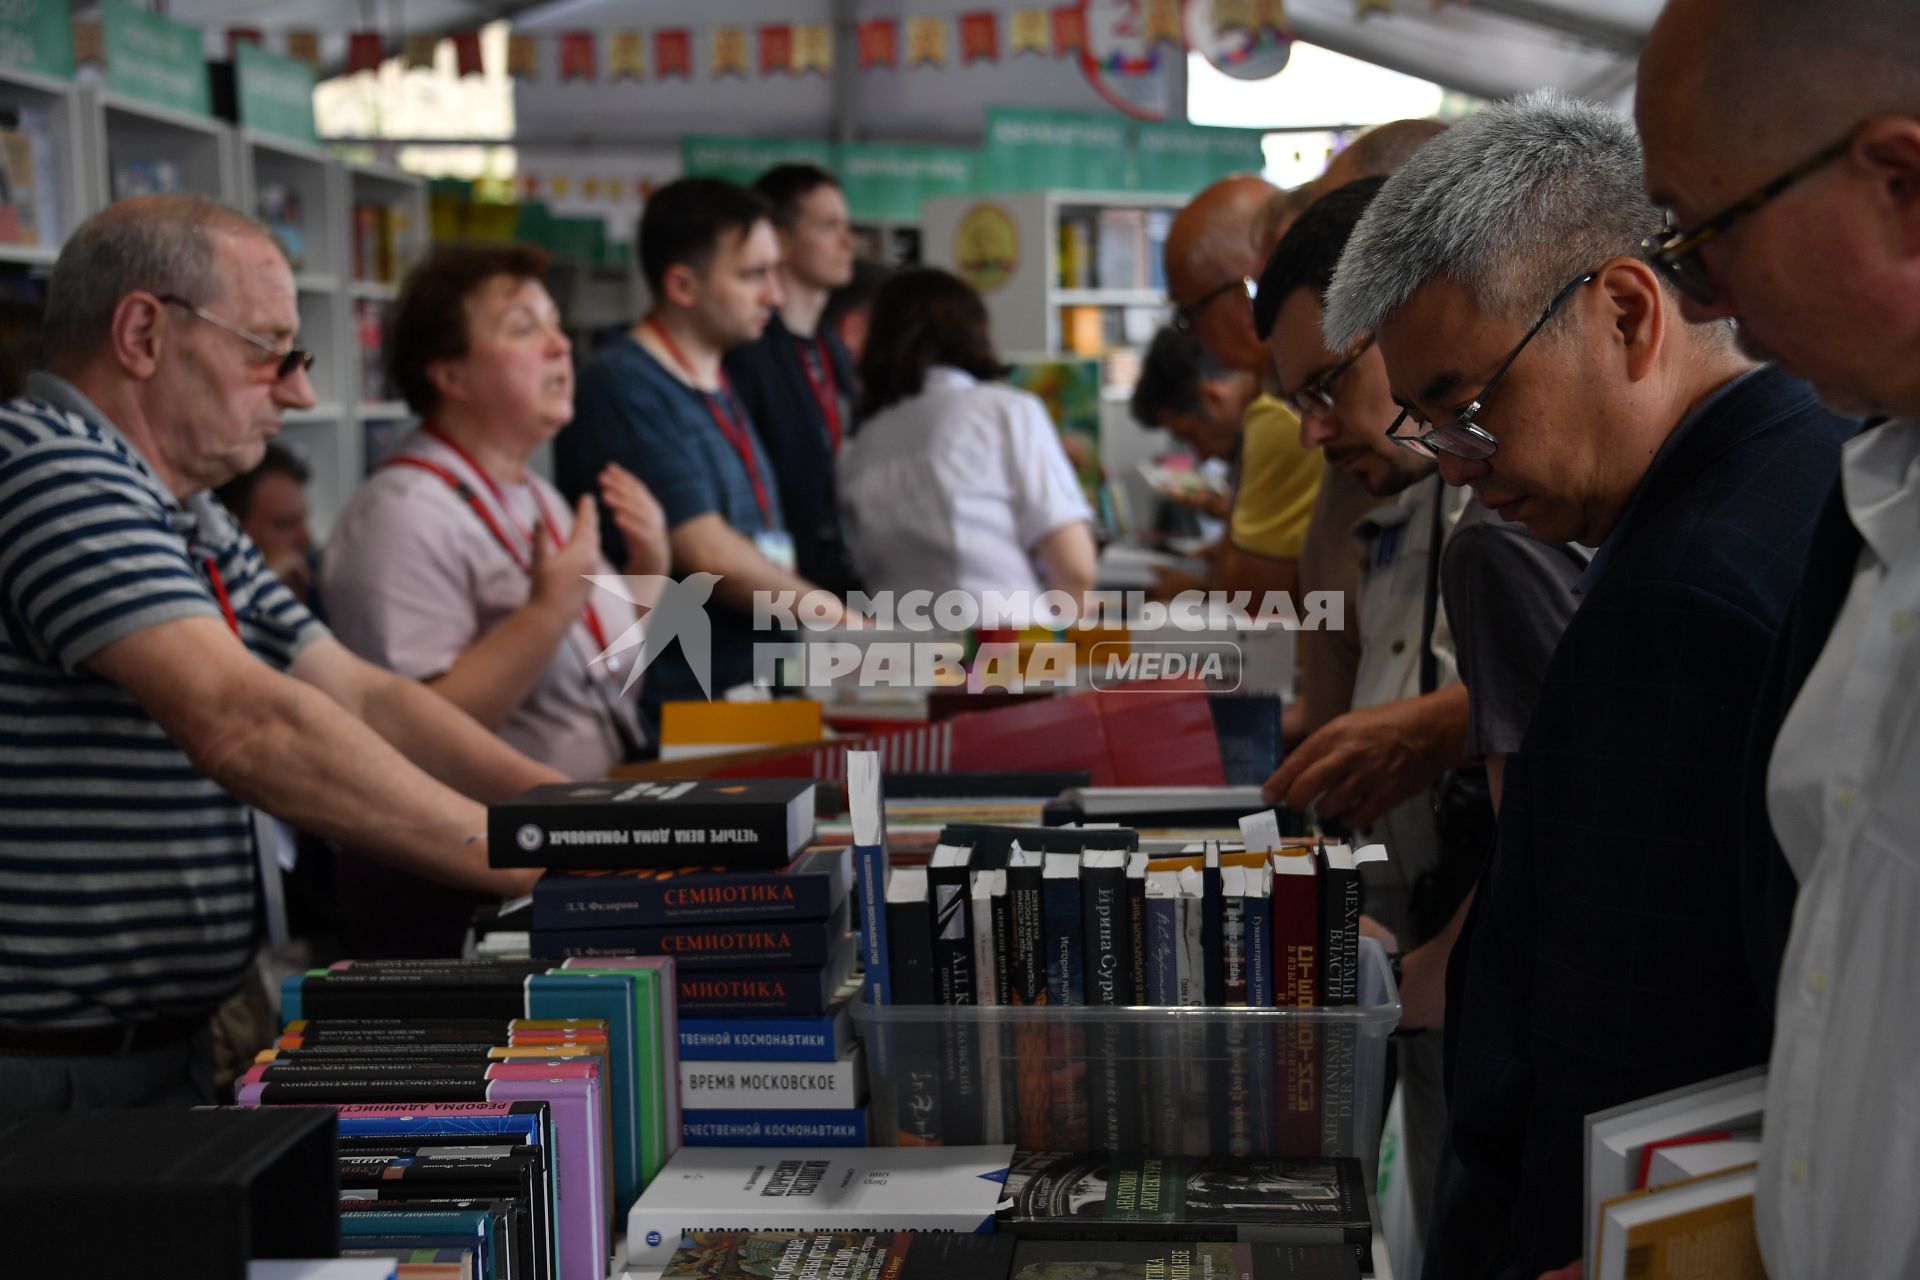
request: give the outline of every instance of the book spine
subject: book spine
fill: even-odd
[[[1245,871],[1239,867],[1229,867],[1222,870],[1221,975],[1224,1007],[1246,1007],[1248,993]]]
[[[849,896],[848,854],[843,850],[804,854],[791,868],[781,871],[725,871],[707,867],[563,873],[544,875],[534,886],[531,924],[535,930],[568,930],[594,928],[683,928],[706,924],[729,927],[779,920],[818,920],[830,917]]]
[[[892,1001],[905,1006],[938,1003],[933,956],[931,915],[926,896],[926,878],[924,870],[917,868],[901,868],[889,884],[889,900],[886,907],[890,938]]]
[[[1206,966],[1203,979],[1204,1003],[1210,1007],[1222,1007],[1226,1002],[1225,937],[1225,907],[1222,870],[1218,845],[1209,843],[1202,871],[1202,944],[1206,954]]]
[[[1142,951],[1145,964],[1145,999],[1147,1004],[1162,1007],[1178,1006],[1178,955],[1180,947],[1179,929],[1180,925],[1177,876],[1172,873],[1155,873],[1147,878],[1147,891],[1144,901],[1145,933]]]
[[[1010,931],[1005,870],[975,870],[971,874],[977,1004],[998,1007],[1010,1003],[1011,985]],[[1002,1143],[1013,1130],[1014,1110],[1012,1064],[1006,1061],[1006,1042],[1011,1032],[997,1021],[978,1027],[984,1121],[982,1142]]]
[[[1114,1007],[1132,1004],[1132,958],[1130,954],[1130,912],[1125,853],[1093,851],[1081,856],[1082,926],[1087,1004]],[[1095,1150],[1130,1151],[1138,1149],[1137,1082],[1132,1079],[1131,1054],[1125,1053],[1124,1028],[1109,1021],[1089,1031],[1087,1077],[1091,1134]]]
[[[1320,1004],[1331,1007],[1355,1003],[1358,947],[1358,925],[1361,893],[1359,875],[1353,866],[1350,853],[1343,848],[1332,848],[1323,853],[1319,873],[1321,893]]]
[[[1271,867],[1247,869],[1243,882],[1244,894],[1243,920],[1246,940],[1247,1006],[1265,1008],[1274,1005],[1273,977],[1274,971],[1271,940],[1272,922],[1270,903],[1272,876]]]
[[[684,1113],[684,1140],[687,1147],[866,1147],[869,1128],[866,1108],[855,1108],[838,1111],[772,1111],[756,1107],[742,1110],[689,1110]]]
[[[778,868],[786,866],[798,850],[791,846],[788,802],[742,800],[726,803],[571,802],[558,804],[516,800],[490,805],[488,821],[488,861],[495,867],[619,869],[684,865],[690,857],[730,867]]]
[[[679,1021],[678,1036],[681,1061],[832,1062],[844,1055],[851,1044],[851,1025],[844,1003],[833,1012],[815,1016],[751,1018],[686,1018]]]
[[[869,1004],[884,1005],[892,1002],[886,910],[888,873],[884,807],[879,752],[849,749],[846,759],[848,782],[849,812],[852,828],[863,955],[865,994]]]
[[[1019,850],[1012,853],[1007,870],[1009,918],[1012,932],[1010,979],[1011,1004],[1031,1006],[1044,1004],[1048,1001],[1044,904],[1044,856],[1036,851]],[[1015,1141],[1024,1149],[1045,1150],[1052,1146],[1050,1118],[1051,1081],[1047,1065],[1048,1035],[1046,1027],[1024,1021],[1014,1029],[1014,1109]]]
[[[927,883],[933,923],[932,950],[939,1004],[970,1007],[975,1002],[976,988],[966,850],[955,849],[949,859],[941,859],[939,850],[927,869]]]
[[[817,1014],[824,1012],[845,969],[835,966],[825,971],[807,970],[769,971],[751,976],[721,971],[698,971],[677,976],[677,1008],[682,1015]]]
[[[744,924],[732,927],[687,929],[604,929],[532,930],[529,949],[533,958],[554,960],[591,956],[672,956],[682,969],[730,969],[824,965],[847,929],[844,912],[836,912],[833,918],[816,922]]]
[[[1047,854],[1045,865],[1044,910],[1047,939],[1048,1003],[1059,1006],[1079,1006],[1085,1004],[1081,907],[1080,858],[1076,853]],[[1050,1092],[1049,1124],[1055,1144],[1062,1150],[1087,1150],[1090,1134],[1086,1088],[1085,1029],[1061,1023],[1048,1028],[1048,1045]]]
[[[856,1052],[832,1064],[690,1063],[681,1064],[679,1075],[683,1108],[698,1110],[747,1110],[751,1109],[794,1110],[848,1109],[864,1105],[866,1097],[865,1059]]]

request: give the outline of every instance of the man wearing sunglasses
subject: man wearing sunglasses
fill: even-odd
[[[1913,1275],[1920,1264],[1920,1219],[1907,1208],[1920,1199],[1920,990],[1914,921],[1920,917],[1920,658],[1913,619],[1920,615],[1920,24],[1911,0],[1850,0],[1830,5],[1672,0],[1652,32],[1642,60],[1637,112],[1647,151],[1647,189],[1671,222],[1647,247],[1650,261],[1674,280],[1694,314],[1734,316],[1746,340],[1810,381],[1830,406],[1877,415],[1845,449],[1839,482],[1825,498],[1793,611],[1755,698],[1759,719],[1745,770],[1750,836],[1780,849],[1764,875],[1739,887],[1775,927],[1758,954],[1756,981],[1777,997],[1755,1221],[1768,1272],[1780,1278]]]
[[[122,201],[77,227],[52,270],[44,330],[50,367],[0,410],[0,757],[0,1100],[25,1110],[212,1103],[209,1013],[245,982],[253,959],[258,879],[249,807],[448,884],[504,896],[528,891],[533,873],[488,868],[484,803],[562,776],[521,756],[436,694],[354,658],[285,588],[209,491],[258,464],[285,411],[313,405],[292,271],[264,226],[205,199],[169,195]]]
[[[1741,358],[1724,324],[1689,325],[1667,280],[1638,258],[1639,243],[1660,218],[1643,194],[1639,147],[1629,124],[1603,108],[1542,94],[1486,109],[1429,144],[1380,192],[1353,233],[1328,294],[1324,330],[1330,349],[1349,350],[1374,335],[1401,415],[1390,434],[1435,458],[1443,477],[1541,538],[1596,547],[1519,749],[1506,760],[1497,845],[1450,960],[1446,1013],[1451,1128],[1428,1238],[1426,1277],[1535,1277],[1583,1254],[1582,1117],[1591,1112],[1763,1060],[1772,1001],[1749,984],[1743,916],[1731,890],[1752,853],[1734,823],[1752,696],[1799,571],[1813,508],[1834,473],[1849,424],[1823,412],[1804,384]]]

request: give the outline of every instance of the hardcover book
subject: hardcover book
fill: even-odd
[[[584,782],[545,784],[488,808],[489,862],[496,867],[563,867],[590,868],[675,867],[692,861],[730,867],[774,868],[787,865],[814,835],[816,786],[811,779],[762,778]]]
[[[698,1230],[810,1231],[837,1230],[984,1232],[991,1230],[1013,1155],[1012,1146],[982,1147],[752,1150],[682,1149],[636,1202],[628,1216],[628,1260],[632,1266],[662,1267],[671,1259],[684,1232]]]
[[[867,1147],[869,1129],[867,1109],[778,1111],[757,1107],[745,1110],[688,1110],[683,1115],[686,1147]]]
[[[1001,1228],[1027,1237],[1076,1239],[1198,1239],[1370,1245],[1371,1229],[1365,1184],[1357,1159],[1212,1158],[1194,1159],[1022,1152],[1008,1178],[1008,1202],[1000,1214]]]
[[[679,1020],[680,1058],[684,1061],[832,1062],[843,1056],[854,1041],[852,1023],[849,1013],[850,988],[843,987],[833,1007],[821,1014],[730,1017],[690,1017]]]
[[[825,964],[848,929],[847,903],[843,900],[826,919],[646,927],[533,930],[530,936],[532,957],[539,959],[608,956],[671,956],[682,971],[811,966]]]
[[[846,1231],[812,1233],[695,1231],[684,1234],[680,1248],[662,1274],[662,1280],[860,1280],[1004,1280],[1012,1261],[1014,1242],[1003,1236],[903,1232],[881,1233]]]
[[[692,1062],[680,1064],[681,1102],[689,1109],[745,1110],[760,1107],[779,1110],[849,1109],[865,1104],[867,1084],[864,1055],[857,1047],[835,1063]]]
[[[847,849],[811,849],[784,867],[766,870],[730,870],[708,865],[603,870],[551,871],[537,882],[532,893],[532,928],[536,931],[641,927],[670,927],[717,923],[730,925],[781,920],[826,919],[848,898],[852,877]]]
[[[679,975],[678,1011],[684,1016],[770,1014],[813,1014],[825,1012],[852,971],[856,952],[855,939],[849,935],[838,947],[827,965],[801,969],[772,969],[750,972],[702,970]]]

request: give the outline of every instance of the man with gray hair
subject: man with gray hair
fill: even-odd
[[[1755,1223],[1767,1270],[1775,1277],[1910,1276],[1920,1270],[1920,1167],[1920,988],[1915,982],[1920,904],[1920,651],[1912,642],[1920,604],[1920,94],[1920,24],[1912,0],[1849,0],[1816,6],[1777,0],[1672,0],[1649,35],[1635,106],[1647,151],[1647,188],[1674,226],[1649,246],[1651,261],[1674,279],[1695,314],[1736,316],[1744,341],[1810,381],[1830,405],[1885,415],[1846,446],[1840,483],[1828,494],[1785,634],[1754,697],[1760,717],[1746,771],[1748,829],[1783,852],[1740,890],[1776,927],[1755,978],[1777,997]]]
[[[284,412],[313,404],[293,277],[284,256],[261,224],[195,196],[154,196],[114,204],[76,229],[52,270],[45,328],[50,371],[32,375],[27,395],[0,406],[0,727],[8,744],[0,764],[0,1100],[25,1110],[211,1103],[209,1013],[243,982],[253,958],[258,880],[248,806],[447,884],[504,895],[527,891],[534,873],[488,869],[482,803],[562,776],[519,755],[435,693],[354,658],[267,569],[258,551],[208,491],[257,465]]]
[[[1376,338],[1400,412],[1388,435],[1434,457],[1449,484],[1472,486],[1481,503],[1547,541],[1573,541],[1598,549],[1578,588],[1583,598],[1545,672],[1532,721],[1505,769],[1499,840],[1450,963],[1447,1009],[1450,1133],[1428,1237],[1427,1277],[1535,1277],[1582,1255],[1582,1118],[1589,1112],[1757,1062],[1767,1054],[1771,997],[1748,983],[1742,917],[1725,892],[1749,854],[1732,822],[1754,688],[1798,574],[1812,513],[1851,425],[1823,412],[1802,383],[1743,359],[1723,324],[1688,325],[1669,283],[1636,253],[1660,218],[1642,192],[1639,146],[1628,123],[1602,108],[1542,94],[1486,109],[1430,143],[1382,191],[1354,231],[1327,297],[1325,336],[1336,351]]]

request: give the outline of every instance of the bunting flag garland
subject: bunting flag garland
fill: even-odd
[[[765,77],[775,72],[791,74],[793,67],[793,35],[791,26],[786,24],[770,24],[759,27],[759,68],[761,76]]]
[[[1180,0],[1145,0],[1144,31],[1146,43],[1150,46],[1156,43],[1168,43],[1179,47],[1184,42],[1180,21]]]
[[[484,73],[480,39],[478,31],[464,31],[453,34],[451,38],[455,56],[456,74],[461,77]]]
[[[640,32],[633,30],[619,30],[611,33],[608,44],[607,59],[607,73],[609,81],[617,81],[623,78],[643,79],[645,75],[645,44]]]
[[[403,64],[406,69],[423,68],[430,69],[434,67],[438,41],[435,36],[416,34],[406,36],[403,46]]]
[[[1252,8],[1253,12],[1252,27],[1257,32],[1266,31],[1285,32],[1285,21],[1282,0],[1253,0]]]
[[[945,20],[937,17],[916,17],[909,19],[907,64],[910,69],[922,66],[944,67],[947,59],[947,32]]]
[[[365,71],[377,71],[384,59],[384,44],[381,35],[376,32],[359,31],[349,35],[346,69],[349,74]]]
[[[1070,4],[1054,8],[1050,13],[1054,52],[1056,56],[1084,51],[1087,42],[1084,10],[1080,6]]]
[[[101,63],[105,60],[103,27],[99,21],[76,21],[71,22],[73,53],[76,64]]]
[[[711,76],[717,80],[733,74],[745,79],[749,69],[746,29],[738,26],[718,27],[713,34]]]
[[[898,48],[898,27],[896,19],[882,18],[863,21],[857,26],[858,68],[864,70],[881,65],[890,69],[897,66]]]
[[[1355,20],[1364,20],[1376,12],[1391,15],[1393,11],[1392,0],[1355,0]]]
[[[237,49],[242,44],[250,44],[257,48],[265,48],[262,31],[257,28],[232,27],[226,30],[226,45],[227,57],[230,62],[238,59]]]
[[[1047,10],[1041,9],[1015,10],[1010,16],[1009,27],[1009,56],[1017,56],[1029,52],[1044,56],[1049,52],[1050,35]]]
[[[676,76],[691,80],[693,73],[693,61],[691,35],[686,29],[658,30],[655,35],[655,58],[656,76],[662,80]]]
[[[285,31],[285,49],[287,58],[306,63],[317,68],[319,63],[319,37],[316,31],[300,29]]]
[[[597,57],[594,33],[587,31],[572,31],[561,33],[559,51],[559,78],[563,83],[579,78],[591,83],[597,78]]]
[[[507,71],[510,76],[530,80],[538,79],[538,44],[534,37],[527,35],[514,35],[509,37],[507,49]]]
[[[1211,9],[1213,32],[1216,38],[1232,31],[1252,32],[1254,28],[1253,0],[1212,0]]]
[[[792,69],[797,75],[812,72],[830,75],[833,65],[833,42],[831,25],[824,23],[796,24],[793,29],[793,50]]]
[[[978,11],[961,15],[958,21],[961,39],[961,60],[963,65],[982,60],[989,62],[998,62],[998,15],[991,11]]]

